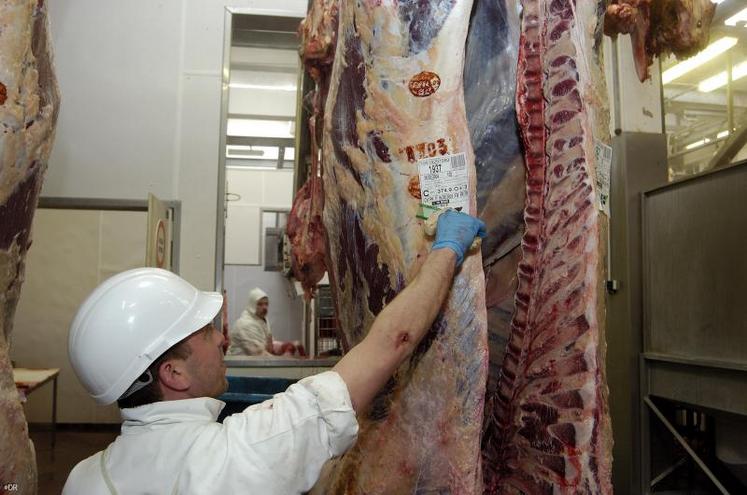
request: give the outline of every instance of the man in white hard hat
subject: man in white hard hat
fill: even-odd
[[[365,410],[380,389],[415,348],[433,323],[451,286],[452,277],[477,235],[485,235],[483,222],[468,215],[449,210],[440,216],[433,249],[416,277],[377,317],[365,339],[339,361],[333,370],[301,380],[273,399],[226,418],[222,424],[215,422],[224,404],[216,399],[227,387],[222,349],[224,338],[210,323],[222,308],[221,294],[201,292],[171,272],[148,268],[126,271],[106,281],[84,302],[73,321],[69,338],[69,354],[75,373],[98,404],[119,403],[124,421],[121,434],[108,448],[79,463],[71,472],[62,495],[155,494],[299,494],[309,490],[317,480],[324,462],[345,452],[355,441],[358,429],[356,413]]]
[[[269,304],[268,295],[260,288],[254,288],[249,292],[247,305],[231,329],[230,334],[230,344],[226,355],[247,355],[252,356],[273,354],[273,338],[267,316]]]

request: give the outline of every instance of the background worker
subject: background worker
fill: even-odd
[[[269,300],[267,295],[261,288],[254,288],[249,292],[247,304],[245,308],[230,330],[229,338],[230,342],[226,355],[247,355],[251,356],[264,355],[273,355],[273,339],[268,318]]]
[[[254,288],[249,292],[247,305],[231,329],[229,336],[229,344],[227,355],[234,356],[240,355],[257,356],[283,355],[290,356],[305,356],[305,351],[300,342],[290,342],[276,341],[271,331],[268,315],[269,309],[269,297],[261,288]]]

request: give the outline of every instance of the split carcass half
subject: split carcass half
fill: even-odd
[[[486,487],[486,493],[515,494],[611,494],[611,432],[605,378],[604,303],[603,276],[606,217],[598,211],[597,166],[595,162],[595,145],[609,140],[606,90],[600,57],[602,2],[563,0],[524,0],[517,84],[517,115],[523,138],[526,172],[525,232],[523,238],[515,314],[497,391],[495,412],[500,430],[494,453],[498,461]]]
[[[340,325],[350,346],[359,342],[366,335],[376,315],[413,278],[431,245],[417,216],[423,193],[418,176],[418,161],[440,157],[467,173],[464,195],[469,213],[476,214],[475,171],[463,100],[462,71],[465,41],[472,3],[468,0],[404,0],[376,2],[341,2],[338,47],[325,114],[324,153],[324,220],[330,248],[330,281],[336,297]],[[485,295],[480,254],[466,258],[439,317],[410,360],[399,370],[366,413],[359,416],[361,430],[356,445],[341,458],[329,464],[314,493],[335,494],[394,494],[433,493],[469,494],[481,492],[480,441],[487,362]]]

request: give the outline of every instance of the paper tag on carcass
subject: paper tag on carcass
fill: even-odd
[[[421,199],[422,203],[439,208],[453,208],[460,211],[468,209],[469,201],[468,172],[465,153],[455,154],[422,159],[418,161],[418,168],[420,181]]]
[[[610,215],[610,177],[613,151],[611,147],[599,141],[595,141],[595,145],[596,181],[598,200],[598,208],[602,211],[609,217]]]

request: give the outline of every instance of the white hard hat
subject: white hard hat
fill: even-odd
[[[141,268],[123,272],[108,279],[93,291],[79,309],[71,326],[68,344],[69,357],[76,375],[89,393],[99,403],[104,405],[114,403],[158,357],[174,345],[211,322],[221,309],[223,302],[222,294],[200,291],[183,279],[168,271],[155,268]]]

